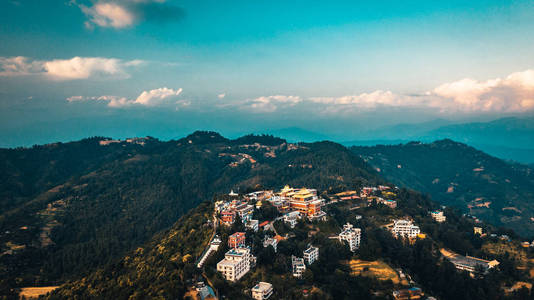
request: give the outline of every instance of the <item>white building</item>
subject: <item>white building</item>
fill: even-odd
[[[271,246],[273,247],[275,252],[277,252],[277,247],[278,241],[274,238],[270,238],[266,236],[263,243],[263,247],[266,248],[266,247]]]
[[[444,222],[446,221],[446,217],[443,213],[443,211],[435,211],[431,212],[431,215],[434,220],[439,223]]]
[[[252,288],[252,298],[258,300],[264,300],[269,298],[273,293],[273,287],[271,283],[264,282],[260,282]]]
[[[359,248],[361,240],[361,229],[359,228],[353,228],[353,224],[348,223],[343,226],[343,230],[339,235],[338,237],[340,241],[345,241],[349,244],[350,252],[354,252]]]
[[[296,225],[300,216],[300,213],[297,211],[291,211],[293,212],[286,213],[284,216],[284,222],[288,224],[291,228],[294,228]]]
[[[235,248],[226,252],[224,259],[220,261],[217,265],[217,271],[221,272],[224,277],[228,280],[234,282],[238,280],[244,276],[250,269],[250,261],[251,257],[249,248]]]
[[[292,273],[294,277],[301,278],[306,269],[306,266],[303,258],[299,258],[294,256],[292,256]]]
[[[394,223],[393,228],[392,226],[391,231],[395,237],[399,237],[400,236],[410,238],[415,238],[420,232],[420,228],[412,223],[412,221],[406,220],[395,220]]]
[[[245,225],[245,227],[256,232],[259,230],[259,221],[254,219],[250,219]]]
[[[253,205],[245,204],[241,204],[235,208],[236,213],[238,214],[242,221],[245,224],[252,219],[252,215],[254,210],[254,206]]]
[[[303,253],[304,259],[308,264],[309,265],[310,265],[314,262],[319,259],[319,248],[310,245]]]

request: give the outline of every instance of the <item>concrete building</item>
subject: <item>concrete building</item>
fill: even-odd
[[[296,211],[292,211],[294,212],[291,212],[284,214],[284,222],[290,226],[292,228],[294,228],[296,225],[300,216],[300,212]]]
[[[443,213],[443,211],[435,211],[431,212],[431,215],[434,220],[439,223],[444,222],[446,221],[446,217]]]
[[[319,248],[310,245],[303,253],[304,259],[308,264],[309,265],[314,264],[312,263],[319,259]]]
[[[271,283],[264,282],[260,282],[252,288],[252,298],[258,300],[264,300],[269,298],[273,293],[273,287]]]
[[[393,228],[392,226],[391,231],[395,237],[399,237],[400,236],[410,238],[416,238],[419,233],[420,235],[420,228],[412,223],[412,221],[406,220],[395,220],[394,223]]]
[[[236,248],[245,246],[246,233],[244,232],[237,232],[229,236],[228,241],[228,246],[231,248]]]
[[[343,231],[340,233],[338,237],[340,241],[346,241],[348,244],[351,252],[354,252],[359,248],[361,240],[361,229],[359,228],[353,228],[353,224],[348,223],[343,226]]]
[[[221,220],[223,224],[229,226],[233,224],[234,223],[236,214],[235,211],[222,211],[221,214]]]
[[[217,265],[217,270],[228,280],[234,282],[242,278],[250,269],[250,261],[251,257],[249,248],[235,248],[226,252],[224,259],[220,261]]]
[[[301,278],[306,269],[306,266],[303,258],[299,258],[294,256],[292,256],[292,273],[294,277]]]
[[[255,232],[257,232],[259,229],[259,221],[254,219],[252,219],[246,223],[245,226],[247,228]]]
[[[269,246],[272,246],[275,252],[277,252],[277,248],[278,240],[274,238],[270,238],[266,236],[263,243],[263,247],[265,248]]]
[[[499,265],[499,261],[495,260],[490,261],[474,257],[460,255],[444,249],[440,249],[441,254],[451,262],[459,270],[464,270],[474,275],[477,271],[477,266],[483,273],[487,273],[489,269]]]
[[[242,222],[246,224],[248,221],[252,219],[252,215],[254,210],[254,207],[255,206],[244,203],[240,204],[241,205],[236,206],[235,211],[240,218]]]

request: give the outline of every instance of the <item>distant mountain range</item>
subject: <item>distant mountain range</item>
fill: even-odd
[[[440,139],[449,139],[464,143],[475,147],[499,158],[525,163],[534,163],[534,118],[516,118],[510,117],[488,122],[453,124],[445,120],[437,120],[433,122],[429,122],[417,124],[404,124],[387,127],[371,132],[356,140],[341,143],[348,146],[358,145],[362,146],[383,144],[386,145],[392,145],[414,141],[431,142]]]
[[[464,212],[469,213],[495,225],[509,227],[524,235],[534,235],[534,169],[526,165],[508,163],[462,143],[455,142],[447,139],[429,143],[412,142],[400,145],[383,145],[367,147],[360,146],[350,147],[353,151],[377,169],[387,179],[401,186],[409,187],[430,194],[432,198],[445,205],[450,205],[462,208]]]

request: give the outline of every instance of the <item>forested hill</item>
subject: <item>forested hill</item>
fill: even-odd
[[[277,188],[287,184],[298,186],[311,186],[324,190],[338,190],[383,182],[372,168],[347,149],[338,144],[327,142],[304,144],[290,144],[283,140],[269,136],[247,136],[234,140],[227,139],[214,132],[197,132],[183,139],[165,142],[150,138],[115,141],[103,138],[93,138],[71,143],[60,143],[24,148],[0,150],[1,160],[0,237],[0,288],[4,292],[14,287],[62,283],[66,279],[74,279],[92,270],[111,262],[150,239],[156,233],[171,226],[186,212],[217,193],[228,193],[231,189],[242,191],[263,186]]]
[[[416,142],[400,145],[364,147],[352,147],[351,150],[363,158],[374,167],[379,169],[381,174],[387,179],[399,185],[408,187],[430,194],[434,200],[446,205],[454,205],[465,211],[497,226],[503,226],[514,229],[518,233],[528,237],[534,236],[534,223],[531,219],[534,215],[534,173],[532,167],[518,164],[509,163],[486,154],[464,144],[455,142],[451,140],[442,140],[426,144]]]

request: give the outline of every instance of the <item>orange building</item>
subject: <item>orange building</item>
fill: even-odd
[[[222,222],[226,224],[226,225],[230,225],[234,223],[235,217],[235,211],[223,211],[221,214],[221,218]]]
[[[230,248],[237,248],[245,245],[246,232],[237,232],[228,237],[228,244]]]
[[[289,195],[290,200],[290,208],[296,211],[299,211],[300,213],[309,217],[313,217],[323,215],[321,208],[323,205],[323,201],[319,199],[315,193],[307,189],[303,188]]]

